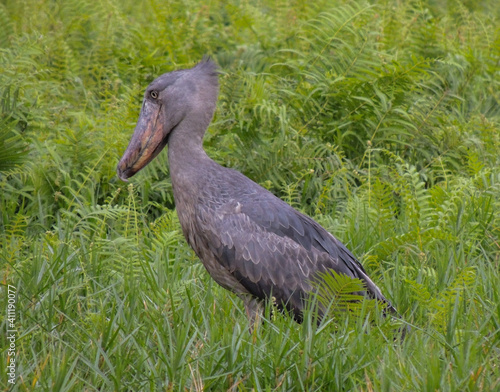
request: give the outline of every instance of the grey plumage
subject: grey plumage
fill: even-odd
[[[301,322],[304,300],[312,290],[311,281],[321,272],[332,270],[363,281],[366,288],[366,294],[387,304],[386,310],[395,313],[394,309],[366,273],[363,267],[343,244],[312,219],[297,211],[265,189],[238,172],[221,166],[209,158],[202,147],[202,139],[214,113],[218,91],[216,67],[212,61],[204,60],[192,69],[176,71],[160,76],[147,88],[139,121],[131,141],[118,166],[118,175],[124,180],[133,175],[153,159],[168,142],[168,156],[175,202],[181,226],[185,237],[215,281],[223,287],[239,295],[244,301],[249,316],[252,320],[258,315],[263,301],[274,297],[278,306],[292,312],[295,319]]]

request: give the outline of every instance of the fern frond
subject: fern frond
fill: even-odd
[[[375,307],[375,301],[366,300],[363,294],[365,290],[363,283],[360,279],[352,278],[346,275],[337,273],[336,271],[330,270],[323,273],[319,273],[311,283],[313,286],[320,306],[325,311],[327,310],[337,317],[348,312],[355,316],[359,316],[362,309],[366,309],[367,303],[370,310]],[[368,301],[364,305],[363,301]]]
[[[439,327],[444,329],[452,311],[453,306],[456,302],[461,303],[466,297],[466,293],[471,290],[476,281],[476,274],[475,269],[471,267],[467,267],[461,271],[450,285],[428,304],[433,311],[431,318],[432,322]]]
[[[6,6],[2,3],[0,6],[0,25],[3,27],[0,31],[0,48],[5,48],[9,46],[14,33],[13,29],[13,25],[9,14]]]
[[[22,137],[14,130],[15,122],[0,119],[0,173],[13,170],[26,161],[28,153],[28,148]]]

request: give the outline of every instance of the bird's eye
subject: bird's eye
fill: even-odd
[[[152,90],[150,93],[150,95],[153,99],[157,99],[158,97],[158,92],[156,90]]]

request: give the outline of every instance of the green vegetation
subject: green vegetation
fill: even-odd
[[[0,365],[1,390],[81,391],[290,390],[325,391],[496,391],[500,389],[500,10],[496,0],[325,1],[163,0],[146,1],[74,0],[55,1],[1,0],[0,7]],[[209,53],[221,67],[221,91],[216,117],[206,137],[206,149],[215,160],[242,172],[321,223],[350,247],[413,329],[400,345],[388,321],[356,322],[345,313],[316,327],[309,313],[302,326],[268,309],[268,320],[251,336],[241,302],[213,282],[183,239],[175,212],[165,152],[127,185],[116,178],[114,170],[135,126],[145,86],[161,73],[193,65]],[[7,384],[7,285],[16,287],[16,385]],[[360,309],[366,315],[371,306]]]

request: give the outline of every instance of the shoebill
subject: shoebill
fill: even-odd
[[[168,145],[168,159],[175,204],[183,234],[213,279],[224,288],[238,295],[243,301],[252,326],[262,310],[263,301],[272,299],[280,310],[285,310],[301,323],[306,300],[314,288],[313,282],[320,274],[331,270],[363,281],[365,296],[382,301],[386,311],[396,315],[396,310],[384,296],[360,263],[341,242],[311,218],[299,212],[267,190],[239,172],[222,166],[211,159],[203,149],[203,138],[215,111],[218,94],[218,81],[217,66],[210,59],[205,59],[192,68],[174,71],[161,75],[147,87],[137,125],[127,148],[117,167],[118,176],[125,181],[147,165]]]

